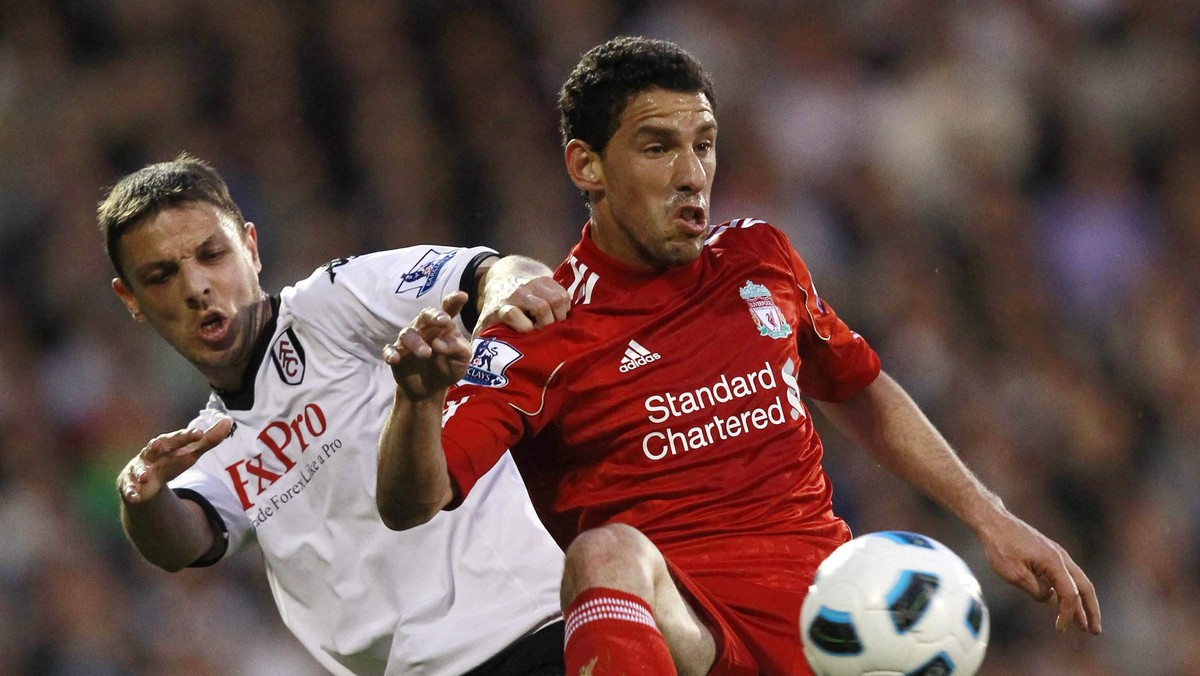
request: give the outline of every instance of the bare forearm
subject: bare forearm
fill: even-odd
[[[193,501],[179,498],[173,491],[165,488],[152,498],[136,505],[121,500],[121,520],[128,538],[147,561],[167,571],[178,571],[199,559],[213,548],[216,538],[208,519],[199,505]]]
[[[427,522],[449,503],[453,495],[441,443],[442,396],[412,400],[399,388],[393,406],[380,437],[376,500],[382,521],[392,530],[404,530]]]
[[[980,482],[902,388],[887,373],[881,373],[875,383],[845,402],[837,404],[819,404],[822,411],[848,436],[867,450],[886,469],[906,481],[953,513],[978,532],[1006,512],[1001,500]]]

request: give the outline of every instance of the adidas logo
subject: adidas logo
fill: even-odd
[[[630,340],[628,346],[622,359],[619,371],[625,373],[661,358],[660,354],[656,352],[652,353],[644,347],[634,340]]]

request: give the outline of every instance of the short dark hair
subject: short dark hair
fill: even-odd
[[[625,36],[612,39],[587,51],[565,82],[559,94],[560,129],[564,146],[573,139],[583,140],[597,153],[602,153],[617,128],[621,113],[632,98],[648,89],[657,88],[677,92],[702,92],[715,110],[716,102],[710,77],[697,60],[677,45],[666,41],[642,37]]]
[[[99,228],[105,238],[105,251],[120,277],[125,278],[118,253],[118,243],[121,237],[133,227],[167,209],[190,203],[209,203],[229,215],[240,226],[244,221],[243,215],[231,197],[227,185],[217,171],[209,164],[184,152],[172,161],[149,165],[120,179],[107,193],[96,209]]]

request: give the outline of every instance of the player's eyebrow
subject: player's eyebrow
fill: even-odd
[[[178,267],[180,261],[184,258],[195,255],[195,252],[199,252],[213,247],[219,244],[218,235],[214,234],[208,237],[196,246],[193,253],[185,256],[159,259],[148,261],[134,268],[132,272],[137,277],[142,278],[156,271],[163,270],[170,270]]]
[[[160,260],[150,261],[138,266],[131,271],[132,278],[139,280],[144,280],[148,278],[157,271],[168,272],[177,268],[179,264],[173,259],[164,259]]]
[[[634,137],[640,140],[649,139],[664,141],[675,140],[683,135],[676,127],[670,125],[658,124],[654,122],[646,122],[634,130]],[[707,121],[696,128],[693,134],[697,135],[716,134],[718,124],[714,121]]]

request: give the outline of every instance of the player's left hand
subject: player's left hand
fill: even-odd
[[[1081,568],[1073,560],[1063,547],[1015,516],[1008,515],[1001,523],[980,534],[989,562],[1000,576],[1024,591],[1037,601],[1055,605],[1057,609],[1056,628],[1059,632],[1065,632],[1073,622],[1081,631],[1097,634],[1101,633],[1101,613],[1095,587]]]
[[[525,333],[535,329],[540,329],[566,318],[570,308],[570,298],[565,289],[550,276],[541,276],[529,280],[516,287],[500,304],[493,307],[485,307],[477,324],[477,332],[495,323],[503,323],[518,332]]]
[[[219,444],[233,431],[233,421],[230,417],[222,416],[205,429],[192,428],[159,435],[147,443],[129,462],[118,476],[117,483],[118,492],[127,505],[136,505],[150,501],[173,479],[195,464],[200,457]]]
[[[417,315],[409,326],[400,331],[395,342],[386,346],[383,351],[384,361],[392,367],[393,375],[400,391],[413,401],[429,399],[439,396],[449,387],[464,376],[472,354],[470,343],[461,332],[455,319],[467,301],[467,293],[459,291],[446,295],[440,308],[427,307]]]

